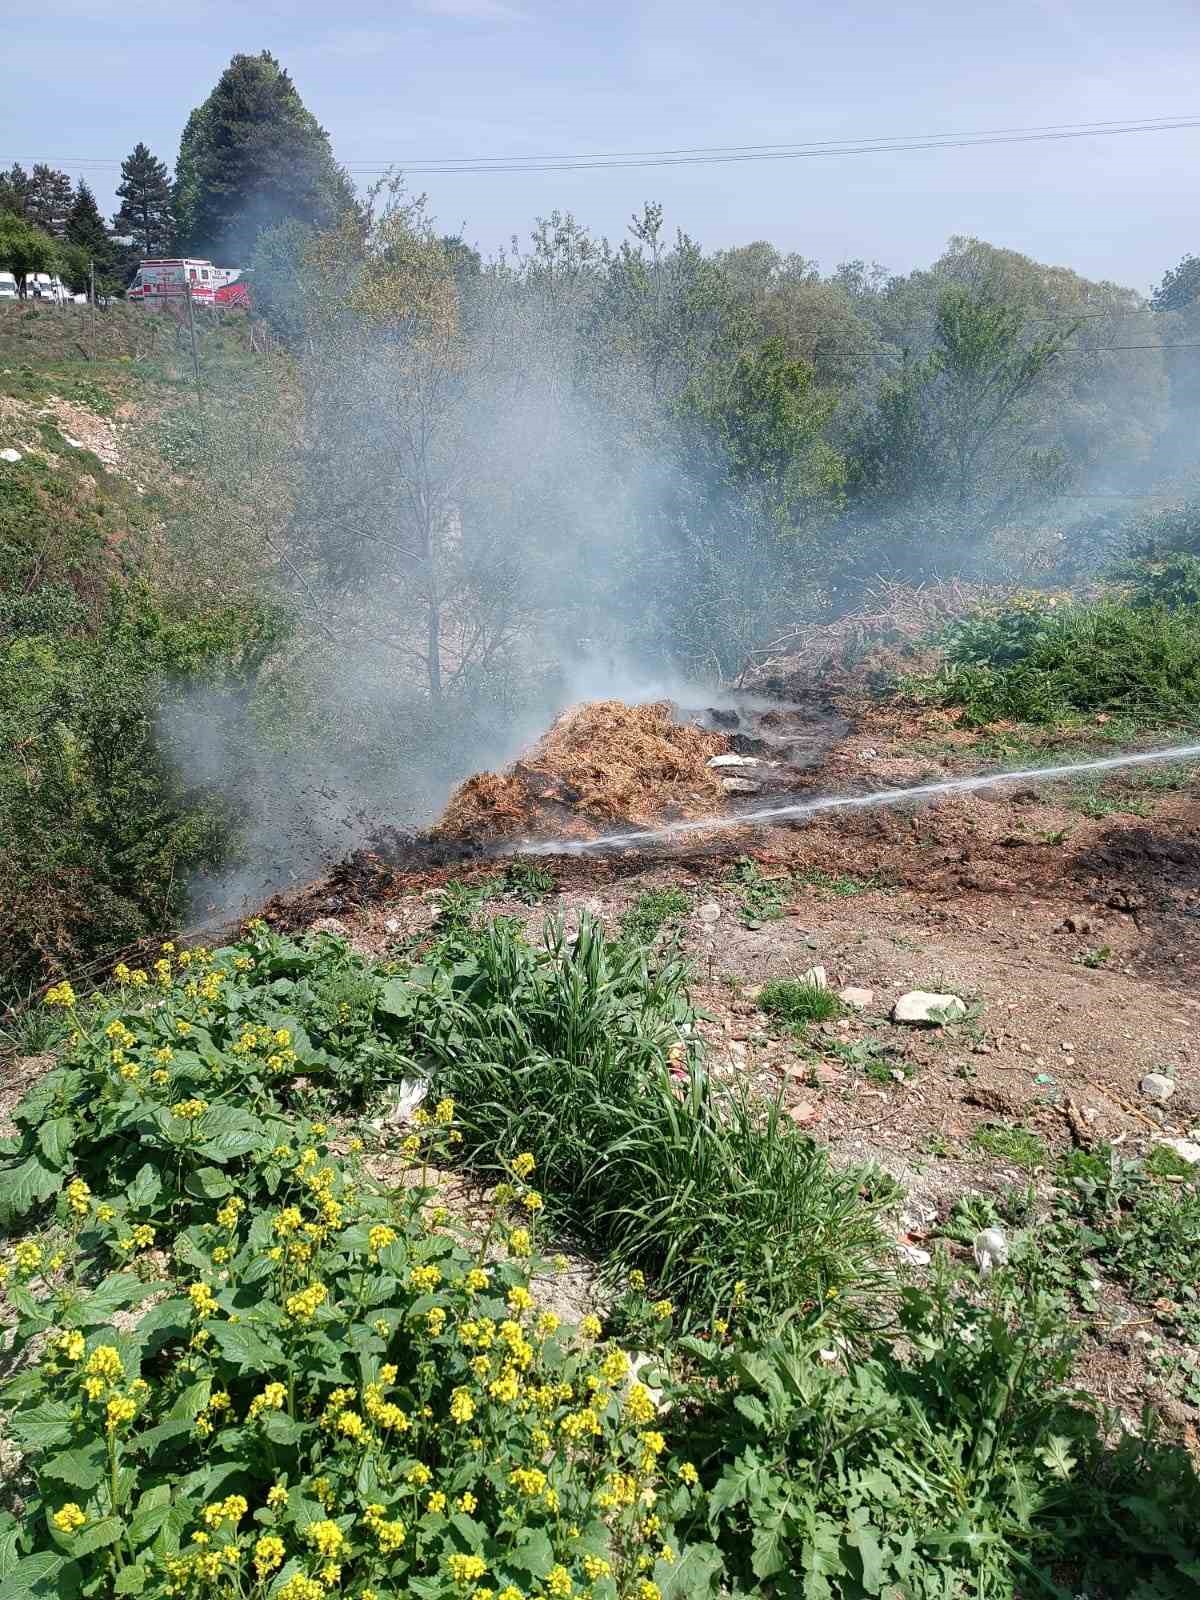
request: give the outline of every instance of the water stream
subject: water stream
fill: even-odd
[[[825,796],[740,812],[673,822],[660,827],[615,833],[588,840],[523,841],[510,845],[505,853],[525,855],[577,855],[605,849],[636,847],[667,841],[689,834],[794,820],[827,811],[878,809],[945,795],[976,792],[1006,784],[1040,782],[1145,765],[1200,760],[1200,743],[1065,764],[984,774],[864,794]]]

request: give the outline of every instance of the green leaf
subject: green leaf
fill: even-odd
[[[1062,1436],[1051,1435],[1043,1448],[1037,1452],[1039,1457],[1054,1475],[1064,1481],[1068,1479],[1077,1463],[1075,1458],[1070,1453],[1070,1439]]]
[[[139,1565],[132,1565],[122,1569],[116,1576],[113,1592],[118,1595],[136,1595],[143,1592],[148,1576],[147,1569]]]
[[[166,1523],[171,1510],[170,1503],[139,1507],[130,1520],[129,1531],[130,1539],[135,1549],[147,1544]]]
[[[679,1553],[675,1563],[658,1562],[654,1572],[654,1580],[657,1584],[663,1600],[686,1600],[711,1595],[714,1591],[714,1581],[722,1571],[723,1563],[719,1549],[711,1543],[687,1544]]]
[[[513,1547],[505,1556],[506,1565],[528,1573],[535,1579],[540,1580],[546,1576],[554,1562],[553,1551],[548,1535],[541,1529],[525,1529],[519,1534]],[[452,1524],[468,1542],[468,1549],[477,1550],[482,1547],[484,1529],[459,1513],[451,1519]],[[467,1523],[472,1536],[467,1539],[467,1531],[460,1527],[460,1523]]]
[[[12,1431],[19,1441],[41,1450],[54,1448],[67,1443],[71,1433],[71,1410],[65,1402],[45,1401],[37,1406],[17,1413],[12,1419],[10,1426]]]
[[[752,1542],[752,1569],[758,1578],[766,1579],[784,1570],[787,1564],[786,1542],[783,1533],[782,1520],[777,1520],[770,1523],[760,1523],[754,1528]]]
[[[245,1323],[213,1322],[210,1326],[213,1340],[224,1358],[248,1369],[269,1369],[283,1364],[285,1357],[282,1346],[274,1338],[264,1338],[252,1327]]]
[[[281,1411],[268,1411],[263,1414],[261,1424],[263,1433],[271,1442],[283,1446],[292,1446],[303,1436],[304,1426]]]
[[[76,1317],[82,1327],[96,1326],[110,1321],[116,1311],[150,1296],[157,1286],[129,1274],[116,1273],[104,1278],[82,1303]]]
[[[393,977],[383,984],[376,1006],[376,1011],[398,1019],[406,1020],[412,1016],[414,1007],[414,994],[411,986],[405,978]]]
[[[189,1173],[183,1185],[187,1193],[198,1198],[214,1200],[223,1198],[233,1192],[233,1185],[225,1174],[215,1167],[203,1167]]]
[[[53,1167],[61,1171],[68,1163],[72,1148],[74,1125],[70,1117],[58,1117],[43,1123],[38,1132],[38,1140],[39,1146],[47,1162]]]
[[[738,1394],[735,1398],[734,1404],[738,1412],[756,1429],[763,1430],[767,1428],[769,1420],[766,1408],[761,1401],[752,1395]]]
[[[0,1220],[23,1216],[37,1204],[49,1198],[60,1187],[61,1173],[47,1166],[37,1155],[32,1155],[17,1166],[0,1172]]]
[[[0,1582],[0,1600],[27,1600],[28,1596],[36,1592],[36,1587],[45,1585],[58,1576],[66,1565],[66,1558],[60,1553],[49,1551],[41,1551],[18,1562]]]
[[[126,1190],[126,1198],[130,1207],[139,1210],[144,1210],[152,1206],[159,1197],[162,1189],[161,1182],[157,1169],[150,1163],[145,1163],[137,1172]]]
[[[146,1354],[153,1354],[171,1340],[182,1339],[186,1336],[190,1323],[192,1311],[191,1303],[186,1297],[176,1296],[160,1302],[150,1308],[137,1325],[136,1337]]]
[[[105,1474],[106,1454],[103,1443],[97,1440],[90,1445],[60,1454],[40,1465],[40,1473],[67,1483],[86,1493],[99,1484]]]
[[[182,1420],[192,1422],[206,1406],[212,1391],[211,1379],[205,1378],[192,1384],[180,1394],[172,1406],[168,1415],[168,1421]]]
[[[71,1554],[77,1558],[114,1543],[121,1537],[125,1525],[121,1519],[114,1517],[106,1517],[85,1527],[71,1539]]]
[[[851,1515],[851,1526],[846,1535],[847,1543],[858,1551],[862,1564],[862,1585],[867,1594],[879,1594],[883,1586],[884,1576],[884,1554],[878,1541],[876,1529],[869,1524],[867,1508],[859,1506]]]
[[[225,1162],[250,1153],[265,1146],[262,1135],[254,1130],[224,1132],[214,1135],[195,1147],[197,1153],[212,1161]]]
[[[20,1524],[9,1513],[0,1513],[0,1579],[4,1578],[14,1569],[18,1562],[18,1547],[21,1531]]]

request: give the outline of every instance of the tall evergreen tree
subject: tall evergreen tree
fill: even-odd
[[[74,195],[73,186],[68,175],[42,162],[33,166],[25,201],[25,215],[31,223],[56,238],[64,237],[67,219],[72,206]]]
[[[81,292],[86,284],[78,280],[87,274],[89,264],[94,264],[96,289],[100,294],[111,294],[121,287],[123,263],[120,250],[110,235],[101,216],[94,194],[85,181],[81,179],[65,225],[65,243],[74,250],[63,253],[70,272],[72,290]]]
[[[19,164],[15,163],[9,170],[0,172],[0,213],[6,213],[24,218],[26,214],[26,205],[30,183],[30,177]]]
[[[192,112],[184,131],[176,168],[175,208],[181,248],[235,263],[247,259],[261,230],[290,219],[323,228],[355,206],[353,184],[334,159],[327,134],[304,106],[288,74],[268,51],[256,56],[236,54],[205,103]]]
[[[173,246],[175,229],[172,186],[166,164],[155,157],[144,143],[139,142],[121,165],[121,181],[115,191],[122,204],[113,218],[113,228],[117,233],[130,235],[139,254],[146,257],[167,255]]]

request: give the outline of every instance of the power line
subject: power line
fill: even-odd
[[[550,156],[423,157],[410,160],[357,160],[344,163],[348,170],[367,174],[387,171],[395,165],[410,173],[431,174],[439,173],[564,171],[807,159],[825,155],[861,155],[1045,141],[1056,141],[1134,133],[1172,131],[1200,127],[1200,115],[1133,120],[1043,125],[948,134],[900,135],[818,141],[794,141],[783,144],[735,145]],[[61,166],[92,169],[120,167],[119,159],[91,157],[51,158]]]

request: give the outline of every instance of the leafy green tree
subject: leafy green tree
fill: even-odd
[[[356,207],[352,181],[334,159],[327,134],[304,106],[288,73],[268,51],[257,56],[236,54],[206,101],[191,113],[183,134],[176,168],[175,209],[182,249],[235,262],[249,257],[259,232],[290,218],[322,229]]]
[[[70,286],[75,293],[84,292],[90,280],[90,270],[94,265],[96,293],[109,295],[121,289],[123,279],[121,250],[109,233],[101,216],[94,194],[85,181],[81,180],[65,226],[65,244],[72,248],[63,259],[71,275]]]
[[[56,238],[63,237],[74,197],[73,185],[68,175],[43,163],[38,163],[33,167],[25,197],[24,213],[30,222]]]
[[[1176,268],[1166,271],[1162,281],[1153,291],[1152,303],[1156,311],[1172,311],[1185,309],[1200,299],[1200,258],[1190,253],[1184,257]]]
[[[26,291],[26,281],[29,274],[53,270],[56,263],[56,245],[53,238],[24,219],[10,213],[0,215],[0,267],[14,275],[19,295],[24,298]]]
[[[932,351],[921,358],[906,356],[895,374],[883,379],[878,403],[861,442],[854,471],[859,489],[885,518],[894,516],[910,541],[920,541],[920,558],[937,562],[949,541],[963,554],[1023,506],[1062,487],[1070,466],[1064,452],[1042,438],[1038,403],[1053,367],[1075,328],[1069,325],[1030,335],[1022,309],[956,283],[941,291],[934,319]]]
[[[122,203],[113,218],[114,232],[129,235],[140,254],[145,257],[166,256],[172,248],[175,230],[172,185],[165,163],[155,157],[144,143],[140,141],[122,164],[121,181],[115,192]]]

